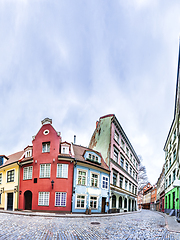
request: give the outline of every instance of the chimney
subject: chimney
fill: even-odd
[[[74,135],[74,144],[76,144],[76,135]]]
[[[96,123],[96,129],[97,127],[99,122],[97,120]]]

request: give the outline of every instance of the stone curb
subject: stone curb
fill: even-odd
[[[170,216],[168,216],[164,213],[156,211],[153,211],[159,214],[165,218],[165,226],[169,232],[180,233],[180,229],[179,231],[172,230],[170,226],[168,224],[168,220],[166,219]],[[179,226],[180,226],[180,225],[179,224]]]
[[[50,217],[67,218],[84,218],[101,217],[111,217],[115,216],[131,214],[136,213],[140,213],[140,211],[126,212],[120,213],[104,214],[94,214],[90,215],[80,214],[68,214],[62,215],[54,213],[35,212],[31,212],[15,211],[10,211],[0,210],[0,213],[11,214],[18,215],[29,216],[46,217]]]

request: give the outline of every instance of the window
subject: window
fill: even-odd
[[[97,197],[91,196],[90,197],[90,207],[93,209],[97,209],[98,207],[98,201]]]
[[[51,164],[41,164],[40,167],[40,178],[50,178],[50,168]]]
[[[14,172],[16,171],[12,170],[10,171],[8,171],[7,174],[7,182],[14,182]]]
[[[117,186],[116,185],[117,181],[117,174],[115,173],[113,173],[113,185]]]
[[[57,178],[68,178],[68,164],[57,164]]]
[[[0,173],[0,184],[2,184],[2,173]]]
[[[133,178],[135,178],[135,171],[133,171]]]
[[[173,159],[175,162],[176,158],[176,149],[173,153]]]
[[[128,163],[126,161],[126,170],[128,173]]]
[[[168,182],[167,178],[165,182],[165,186],[167,189]]]
[[[170,140],[169,147],[169,151],[171,148],[171,142]]]
[[[169,175],[169,186],[171,183],[171,175]]]
[[[133,159],[133,163],[135,167],[135,159]]]
[[[108,184],[109,180],[108,182],[108,177],[103,176],[102,179],[102,188],[104,189],[108,189]]]
[[[132,192],[134,195],[134,184],[132,187]]]
[[[137,195],[137,187],[135,187],[135,195]]]
[[[136,182],[137,180],[137,172],[136,174]]]
[[[121,156],[121,160],[120,165],[123,169],[124,165],[124,160]]]
[[[60,206],[65,207],[66,205],[66,192],[56,192],[55,199],[55,206]]]
[[[69,154],[69,147],[63,146],[62,146],[61,150],[62,148],[62,152],[60,153],[65,154]]]
[[[173,182],[176,178],[176,168],[173,172]]]
[[[120,176],[119,183],[119,187],[122,188],[123,186],[123,178],[124,177]]]
[[[44,142],[46,143],[42,143],[42,150],[43,154],[45,152],[50,152],[50,142]]]
[[[176,129],[174,132],[174,141],[176,138]]]
[[[127,190],[128,181],[126,179],[125,182],[125,190]]]
[[[168,164],[166,164],[166,173],[168,170]]]
[[[120,195],[119,200],[119,208],[122,208],[122,197]]]
[[[39,198],[38,205],[43,206],[49,206],[49,192],[39,192]]]
[[[132,154],[130,154],[130,159],[132,162]]]
[[[129,150],[126,146],[126,155],[129,156]]]
[[[118,135],[117,131],[115,131],[114,136],[115,141],[119,143],[119,133]]]
[[[32,178],[32,168],[34,167],[30,166],[28,167],[24,167],[23,172],[23,180],[33,179]]]
[[[99,160],[98,156],[92,155],[94,154],[89,153],[87,158],[86,159],[96,162],[99,162]]]
[[[86,176],[87,172],[82,170],[78,170],[78,184],[81,185],[86,185]]]
[[[169,160],[169,167],[171,167],[171,157]]]
[[[77,195],[76,202],[76,208],[85,208],[86,207],[85,203],[86,205],[86,199],[85,195]]]
[[[130,167],[130,175],[132,175],[132,167]]]
[[[131,192],[131,183],[129,183],[129,192]]]
[[[125,144],[123,140],[121,138],[121,147],[124,151],[124,148]]]
[[[114,151],[114,158],[113,156],[114,161],[118,162],[118,152],[115,148]]]
[[[94,187],[98,187],[98,181],[99,175],[94,173],[91,173],[91,186]]]

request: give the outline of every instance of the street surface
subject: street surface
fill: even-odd
[[[25,240],[31,239],[35,240],[36,239],[75,239],[79,240],[84,239],[153,239],[180,239],[180,233],[173,233],[168,231],[165,227],[165,218],[158,213],[146,210],[141,211],[143,212],[116,216],[106,217],[75,218],[69,218],[29,216],[24,216],[16,215],[12,214],[0,213],[0,239],[27,239]]]

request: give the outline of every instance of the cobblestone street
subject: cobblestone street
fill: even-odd
[[[164,217],[157,213],[151,211],[143,210],[142,212],[130,214],[108,217],[75,218],[67,218],[47,217],[23,216],[11,214],[0,213],[0,239],[69,239],[180,239],[180,233],[170,233],[165,227],[165,221]]]

